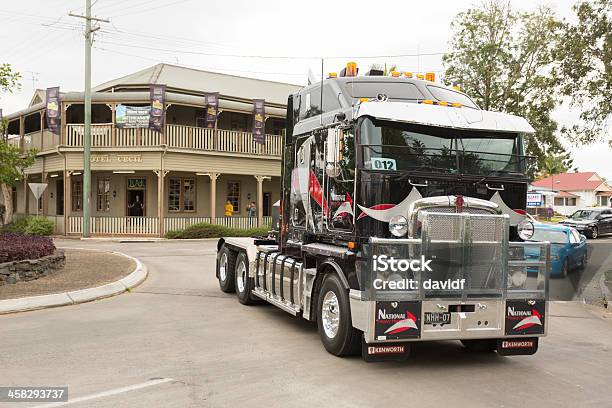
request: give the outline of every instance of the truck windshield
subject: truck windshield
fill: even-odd
[[[361,123],[360,141],[363,157],[362,168],[389,171],[422,170],[446,173],[457,173],[483,175],[494,173],[524,173],[525,166],[520,137],[515,134],[506,134],[489,132],[471,131],[399,123],[365,118]]]

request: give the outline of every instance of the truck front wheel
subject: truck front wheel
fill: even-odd
[[[236,253],[223,244],[218,256],[217,266],[218,270],[217,273],[220,289],[226,293],[231,293],[235,291],[235,275]]]
[[[340,280],[336,274],[330,273],[325,276],[319,294],[317,305],[317,318],[318,328],[323,345],[328,352],[337,356],[343,356],[355,354],[360,351],[361,343],[361,332],[353,328],[352,324],[348,291],[344,289]]]

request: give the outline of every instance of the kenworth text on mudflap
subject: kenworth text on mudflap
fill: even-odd
[[[414,341],[460,340],[469,351],[495,351],[503,355],[530,355],[537,351],[539,339],[547,333],[549,243],[530,242],[535,226],[525,217],[527,185],[524,139],[535,132],[523,117],[482,110],[465,94],[436,82],[432,76],[393,73],[388,76],[374,69],[361,76],[351,62],[346,68],[289,96],[283,154],[280,211],[269,238],[223,238],[218,241],[217,274],[222,292],[236,292],[239,302],[248,305],[264,300],[294,315],[317,323],[324,349],[337,356],[361,353],[366,361],[406,358]]]

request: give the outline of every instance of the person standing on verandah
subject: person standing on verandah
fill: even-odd
[[[225,207],[225,211],[224,215],[227,217],[231,217],[233,214],[233,204],[228,200],[226,203]]]
[[[135,201],[129,204],[128,207],[128,215],[131,216],[137,216],[142,217],[144,214],[144,204],[141,200],[140,202],[140,197],[141,196],[137,195],[135,197]]]

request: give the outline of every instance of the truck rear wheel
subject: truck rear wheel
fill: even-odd
[[[219,253],[219,257],[217,263],[217,273],[220,289],[226,293],[231,293],[235,291],[235,276],[236,252],[231,250],[225,245],[223,245]]]
[[[493,352],[497,347],[497,339],[478,339],[476,340],[461,340],[461,342],[466,349],[470,351],[477,352]]]
[[[244,252],[239,252],[236,260],[235,273],[235,282],[236,294],[240,303],[246,305],[250,305],[256,303],[252,291],[254,287],[254,279],[249,276],[249,265],[247,257]]]
[[[361,332],[353,328],[352,324],[348,291],[344,289],[340,280],[336,274],[330,273],[325,276],[322,284],[317,303],[317,318],[318,328],[323,345],[328,352],[337,356],[343,356],[356,354],[360,351],[361,345]]]

